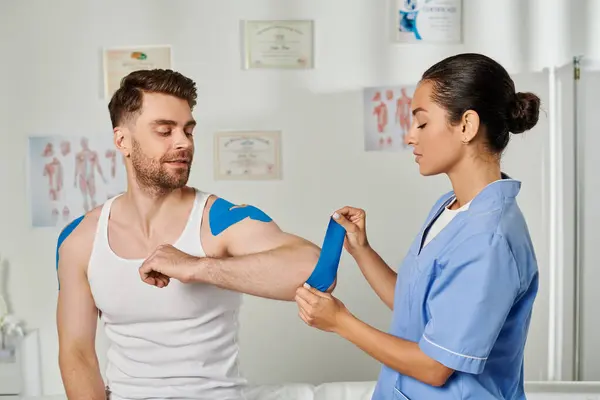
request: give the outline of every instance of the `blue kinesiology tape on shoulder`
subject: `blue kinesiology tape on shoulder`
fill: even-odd
[[[70,222],[64,229],[63,229],[59,235],[57,243],[56,252],[56,269],[58,272],[59,256],[59,250],[62,244],[67,238],[81,222],[85,216],[81,216]],[[60,288],[60,282],[59,284],[59,290]]]
[[[265,213],[256,207],[248,205],[235,205],[219,197],[212,205],[209,213],[209,217],[211,233],[216,236],[223,232],[231,226],[247,218],[258,221],[265,222],[269,222],[273,220]]]
[[[345,236],[346,232],[342,226],[330,218],[329,224],[327,229],[319,259],[311,275],[308,279],[306,283],[317,290],[326,291],[334,282],[336,278]]]

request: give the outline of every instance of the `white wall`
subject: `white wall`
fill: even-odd
[[[452,53],[477,50],[499,59],[513,73],[528,67],[520,33],[514,30],[518,1],[465,0],[466,45],[404,47],[388,44],[386,3],[369,0],[287,0],[197,0],[57,1],[5,0],[0,3],[0,121],[0,187],[5,188],[0,209],[0,253],[11,262],[9,289],[15,312],[41,333],[44,393],[50,394],[63,392],[57,362],[57,341],[54,315],[57,289],[53,258],[58,231],[30,229],[25,172],[28,134],[112,134],[102,90],[100,51],[103,46],[172,44],[175,69],[195,79],[199,84],[197,152],[190,184],[235,201],[257,204],[266,211],[284,228],[321,244],[329,213],[346,203],[367,208],[370,240],[390,265],[397,266],[435,199],[449,187],[444,177],[420,178],[410,153],[367,153],[363,152],[361,87],[385,84],[415,83],[427,66]],[[332,335],[307,328],[298,318],[295,305],[247,297],[241,318],[242,367],[251,381],[265,383],[292,381],[375,380],[379,365],[349,344]],[[520,200],[539,252],[542,283],[527,351],[527,377],[536,380],[545,378],[547,333],[546,246],[543,200],[547,190],[545,148],[546,116],[542,114],[539,128],[512,144],[506,156],[506,171],[525,183]],[[316,19],[316,69],[311,71],[241,71],[238,24],[240,19],[305,18]],[[263,129],[282,129],[284,178],[281,182],[215,182],[212,178],[212,134],[219,129]],[[390,314],[372,292],[349,257],[343,255],[337,294],[357,316],[386,331]],[[545,74],[516,76],[519,90],[536,90],[547,99]],[[106,348],[100,336],[99,352]]]

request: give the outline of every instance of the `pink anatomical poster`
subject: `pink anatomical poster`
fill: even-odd
[[[416,86],[391,86],[389,87],[377,87],[367,88],[363,91],[365,142],[365,151],[401,151],[408,148],[407,135],[412,123],[411,102]]]
[[[109,133],[104,135],[88,136],[30,136],[29,141],[28,169],[29,181],[29,195],[33,227],[53,227],[62,228],[69,222],[103,203],[108,199],[126,190],[126,178],[123,158],[114,147],[111,133]]]

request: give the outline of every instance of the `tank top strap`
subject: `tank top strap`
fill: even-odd
[[[195,197],[193,206],[185,230],[181,237],[181,241],[184,243],[194,243],[198,242],[200,236],[200,232],[203,216],[205,206],[207,201],[210,196],[210,193],[205,193],[195,188]]]
[[[121,195],[120,194],[109,199],[103,204],[98,220],[96,229],[95,242],[95,247],[99,245],[104,246],[108,246],[108,222],[110,215],[112,205],[115,199]]]

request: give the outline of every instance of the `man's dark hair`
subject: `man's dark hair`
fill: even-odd
[[[144,93],[160,93],[174,96],[187,101],[192,111],[196,104],[197,94],[196,85],[194,81],[177,72],[167,69],[154,69],[150,70],[140,70],[132,72],[123,78],[119,88],[113,95],[109,103],[108,107],[113,128],[134,117],[136,113],[139,113],[142,107]]]

